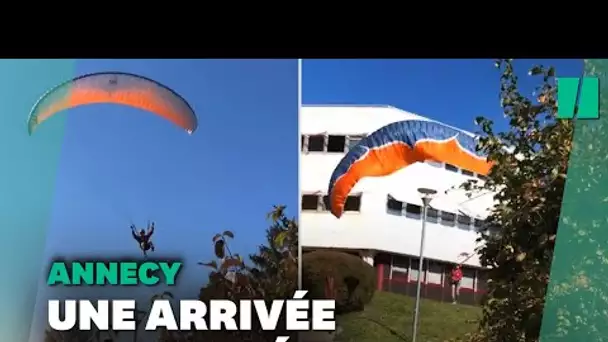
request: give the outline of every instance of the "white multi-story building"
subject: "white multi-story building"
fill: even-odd
[[[345,214],[338,220],[326,208],[325,203],[330,176],[347,151],[362,138],[385,125],[402,120],[426,120],[430,119],[388,106],[305,106],[301,109],[300,122],[301,137],[300,182],[301,193],[300,240],[304,251],[320,249],[336,249],[358,254],[367,262],[376,267],[379,289],[410,294],[414,294],[417,277],[422,226],[421,211],[422,202],[417,190],[422,187],[437,190],[437,194],[431,202],[427,215],[424,256],[423,293],[425,297],[446,300],[450,297],[449,272],[456,263],[463,263],[464,277],[461,284],[461,301],[476,303],[486,286],[476,252],[478,231],[493,203],[493,196],[489,193],[468,194],[458,186],[472,177],[483,181],[483,177],[447,164],[430,161],[411,165],[389,176],[362,179],[354,188],[345,205]]]

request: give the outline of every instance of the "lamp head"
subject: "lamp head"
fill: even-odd
[[[437,191],[433,189],[425,188],[419,188],[417,189],[422,199],[423,203],[424,206],[428,206],[429,203],[432,199],[437,193]]]

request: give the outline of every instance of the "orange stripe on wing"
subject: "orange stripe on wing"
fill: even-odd
[[[69,93],[59,100],[53,102],[40,112],[37,118],[37,123],[39,124],[57,112],[82,105],[108,103],[125,105],[148,111],[156,114],[187,130],[192,130],[195,123],[190,119],[179,112],[179,108],[173,106],[166,101],[164,101],[152,90],[120,89],[110,92],[100,89],[85,87],[71,88]]]
[[[484,158],[476,157],[460,147],[456,139],[452,139],[447,141],[434,141],[430,140],[417,142],[414,148],[414,150],[423,155],[425,159],[432,159],[439,162],[443,162],[451,164],[459,168],[468,170],[483,175],[487,175],[489,172],[493,164]]]
[[[338,218],[342,216],[345,202],[350,192],[359,180],[365,177],[376,177],[389,175],[407,166],[419,161],[424,161],[424,155],[415,150],[412,150],[406,143],[398,142],[380,148],[372,149],[361,159],[353,163],[347,172],[337,179],[333,187],[331,194],[331,213]]]

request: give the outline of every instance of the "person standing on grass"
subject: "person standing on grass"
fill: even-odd
[[[460,287],[460,283],[462,279],[463,275],[461,265],[459,264],[452,269],[451,276],[452,299],[452,303],[456,305],[459,295]]]

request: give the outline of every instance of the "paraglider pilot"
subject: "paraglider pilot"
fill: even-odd
[[[148,225],[147,232],[143,228],[137,234],[137,229],[135,225],[131,224],[132,235],[135,240],[139,243],[140,247],[144,254],[144,256],[147,256],[147,251],[150,250],[154,253],[155,248],[153,242],[151,241],[151,237],[154,232],[154,221]]]

